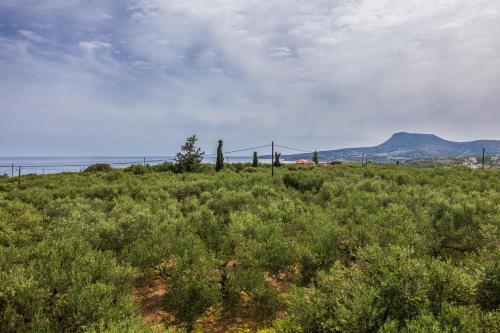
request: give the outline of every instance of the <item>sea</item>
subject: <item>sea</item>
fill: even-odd
[[[165,162],[174,162],[174,156],[103,156],[98,157],[84,156],[75,156],[73,157],[0,157],[0,175],[14,176],[32,174],[49,174],[65,172],[79,172],[84,170],[87,166],[98,163],[106,163],[111,165],[115,168],[124,168],[133,164],[142,164],[146,163],[152,165],[159,164]],[[252,162],[252,156],[225,156],[225,163],[248,163]],[[215,163],[215,157],[205,157],[203,163]],[[258,159],[260,163],[271,163],[271,160]]]

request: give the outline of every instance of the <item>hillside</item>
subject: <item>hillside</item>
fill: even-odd
[[[335,160],[360,161],[364,153],[369,159],[376,162],[389,162],[398,160],[402,162],[416,160],[444,157],[452,157],[477,156],[481,154],[484,147],[489,155],[495,155],[500,154],[500,140],[481,140],[466,142],[454,142],[443,139],[433,134],[423,134],[399,132],[394,134],[386,141],[379,145],[371,147],[350,148],[322,151],[318,152],[321,160]],[[281,156],[285,160],[310,159],[312,154],[306,153],[285,155]]]

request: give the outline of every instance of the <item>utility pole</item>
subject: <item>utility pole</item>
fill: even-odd
[[[14,175],[14,165],[12,162],[11,167],[11,176],[13,179]]]
[[[274,141],[272,141],[272,155],[271,153],[272,157],[272,176],[274,176]]]
[[[485,165],[485,149],[483,146],[482,157],[482,169],[484,169]]]
[[[147,165],[146,164],[146,159],[144,156],[143,161],[143,166]]]

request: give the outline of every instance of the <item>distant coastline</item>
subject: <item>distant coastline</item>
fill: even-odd
[[[19,166],[21,169],[20,175],[35,174],[49,174],[65,172],[80,172],[90,165],[98,163],[104,163],[112,165],[115,168],[124,168],[133,164],[147,164],[154,165],[166,162],[174,162],[174,156],[149,156],[145,157],[141,156],[67,156],[69,157],[62,156],[34,157],[25,156],[21,157],[0,157],[0,175],[19,175]],[[231,163],[249,163],[253,160],[251,156],[229,156],[226,156],[226,162]],[[215,164],[215,157],[211,156],[203,159],[203,163]],[[271,160],[261,159],[260,163],[271,163]]]

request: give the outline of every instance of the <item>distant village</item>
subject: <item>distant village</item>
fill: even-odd
[[[453,158],[445,157],[432,159],[420,160],[412,161],[408,164],[418,166],[443,166],[462,165],[472,169],[477,169],[482,168],[482,159],[475,156],[471,156],[464,158]],[[500,156],[492,156],[485,159],[485,168],[500,168]],[[295,164],[305,165],[316,164],[313,160],[304,159],[294,160]],[[347,161],[335,160],[331,160],[324,162],[320,162],[320,164],[335,165],[341,164]]]
[[[475,169],[482,168],[482,159],[478,159],[477,157],[473,156],[466,158],[463,163],[463,165],[468,167],[472,169]],[[494,167],[492,168],[500,167],[500,156],[492,156],[487,161],[486,159],[484,168],[489,168]]]
[[[300,159],[295,161],[296,164],[306,165],[309,164],[317,164],[312,160]],[[343,162],[344,161],[333,160],[332,161],[328,161],[323,163],[321,162],[319,162],[319,164],[336,165],[342,164]]]

